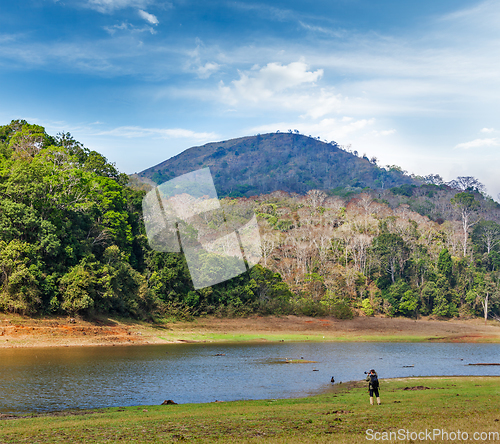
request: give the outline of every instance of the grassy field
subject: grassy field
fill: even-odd
[[[500,323],[491,320],[487,326],[478,320],[458,321],[415,320],[399,318],[374,318],[360,317],[349,320],[339,320],[332,318],[313,318],[289,316],[281,317],[270,316],[235,319],[226,318],[222,319],[210,317],[197,319],[190,323],[174,323],[163,329],[159,325],[156,333],[157,337],[166,341],[181,340],[199,342],[242,342],[246,341],[323,342],[327,341],[336,342],[471,342],[496,343],[500,342]]]
[[[381,380],[381,405],[370,406],[365,384],[360,382],[335,385],[329,393],[306,398],[279,400],[245,401],[203,404],[193,404],[115,408],[76,412],[67,412],[11,418],[2,417],[0,423],[0,443],[167,443],[172,442],[233,443],[343,443],[390,442],[391,436],[376,433],[392,432],[399,441],[418,442],[416,433],[423,433],[427,430],[433,442],[456,442],[465,440],[464,432],[468,434],[468,442],[500,442],[500,377],[434,377]]]
[[[276,342],[406,342],[461,342],[451,340],[448,338],[437,335],[432,336],[426,335],[375,335],[371,334],[357,335],[355,334],[345,335],[322,333],[316,334],[312,333],[287,333],[283,334],[269,333],[243,333],[239,334],[221,333],[177,332],[179,331],[168,334],[158,334],[157,338],[167,341],[206,342],[257,342],[261,341]],[[469,342],[494,343],[500,342],[500,338],[481,338],[478,340]]]

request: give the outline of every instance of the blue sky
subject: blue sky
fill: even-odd
[[[461,175],[473,175],[485,184],[494,198],[500,191],[500,3],[495,1],[448,0],[414,2],[354,0],[255,2],[251,1],[61,0],[28,0],[0,3],[0,124],[19,118],[45,126],[50,135],[67,130],[88,147],[100,151],[126,173],[138,172],[195,145],[253,134],[298,129],[301,133],[352,146],[352,150],[379,158],[379,165],[396,164],[415,174],[440,174],[446,181]]]

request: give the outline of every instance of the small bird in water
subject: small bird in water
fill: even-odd
[[[334,377],[333,375],[331,378],[331,383],[333,384],[335,382]]]

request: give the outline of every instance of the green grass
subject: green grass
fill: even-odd
[[[247,342],[258,341],[281,342],[405,342],[409,343],[426,342],[443,342],[452,341],[452,339],[438,336],[420,335],[348,335],[344,336],[340,335],[317,333],[286,333],[282,334],[278,333],[260,333],[256,334],[250,333],[205,333],[193,331],[187,331],[175,330],[171,332],[162,332],[156,336],[163,340],[169,341],[180,340],[198,342]],[[482,338],[474,342],[493,343],[498,343],[500,338]]]
[[[396,432],[400,429],[416,432],[437,429],[449,432],[464,431],[472,437],[474,432],[500,432],[500,377],[438,377],[432,378],[407,378],[381,381],[381,406],[370,406],[365,383],[350,383],[335,386],[330,393],[298,399],[226,402],[221,403],[113,408],[61,415],[43,415],[0,421],[0,443],[7,443],[169,443],[178,441],[208,443],[363,443],[367,442],[366,430]],[[428,386],[425,390],[404,390],[404,387]]]

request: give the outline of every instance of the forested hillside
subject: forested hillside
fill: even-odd
[[[259,266],[254,267],[251,272],[212,288],[194,291],[183,255],[154,252],[149,248],[142,220],[142,199],[145,193],[126,186],[128,179],[101,155],[84,147],[68,134],[49,136],[42,127],[22,121],[14,121],[0,128],[0,310],[30,314],[60,313],[89,315],[110,313],[147,318],[172,314],[223,312],[226,307],[244,307],[247,312],[277,309],[291,298],[291,294],[278,276]]]
[[[347,201],[316,190],[308,192],[306,196],[293,196],[279,192],[259,197],[255,203],[263,237],[263,265],[279,272],[294,293],[302,297],[301,302],[305,307],[309,304],[311,313],[332,312],[339,316],[352,316],[354,307],[369,315],[377,313],[415,317],[422,315],[433,315],[439,317],[490,315],[498,316],[500,305],[500,244],[499,205],[472,188],[463,191],[444,186],[425,186],[415,190],[413,197],[401,196],[399,188],[381,192],[363,193]],[[424,208],[431,204],[440,216],[435,222],[411,209],[427,203]]]
[[[377,167],[375,158],[369,159],[364,155],[347,151],[334,142],[328,143],[290,131],[289,133],[274,133],[234,139],[191,148],[165,161],[138,174],[139,178],[152,180],[158,184],[197,168],[210,167],[219,196],[246,197],[278,191],[293,192],[303,194],[312,189],[334,190],[342,193],[346,191],[359,192],[364,188],[381,189],[404,185],[420,185],[421,181],[404,173],[401,169],[395,166],[386,169]]]
[[[234,204],[255,210],[262,237],[262,262],[248,272],[216,286],[194,290],[183,254],[151,251],[146,238],[141,207],[146,190],[129,186],[129,179],[98,153],[87,149],[68,134],[48,135],[43,127],[22,121],[14,121],[0,128],[0,310],[33,315],[59,314],[91,316],[97,314],[116,314],[147,319],[169,316],[190,316],[210,313],[225,315],[288,313],[350,317],[359,313],[409,316],[430,315],[438,317],[498,315],[500,306],[500,206],[485,195],[482,185],[473,178],[459,178],[448,185],[423,184],[394,167],[375,177],[381,169],[334,146],[317,141],[317,153],[324,149],[323,170],[342,169],[342,162],[327,163],[327,159],[346,158],[350,169],[353,162],[362,162],[355,177],[383,178],[385,187],[361,192],[361,188],[310,190],[300,195],[281,191],[250,198],[225,198]],[[252,138],[246,138],[253,163],[252,175],[268,167],[267,155],[260,156],[251,144]],[[294,155],[295,174],[320,169],[320,163],[299,163]],[[285,134],[296,148],[281,147],[285,153],[299,148],[303,135]],[[197,168],[186,161],[178,171],[170,170],[169,178]],[[228,148],[225,154],[237,157],[243,154]],[[286,184],[284,176],[274,177],[276,184]],[[289,174],[285,163],[280,167],[283,175]],[[254,183],[258,188],[259,176],[252,176]],[[435,175],[427,181],[440,182]],[[280,150],[273,148],[277,160]],[[278,136],[266,135],[261,140]]]

